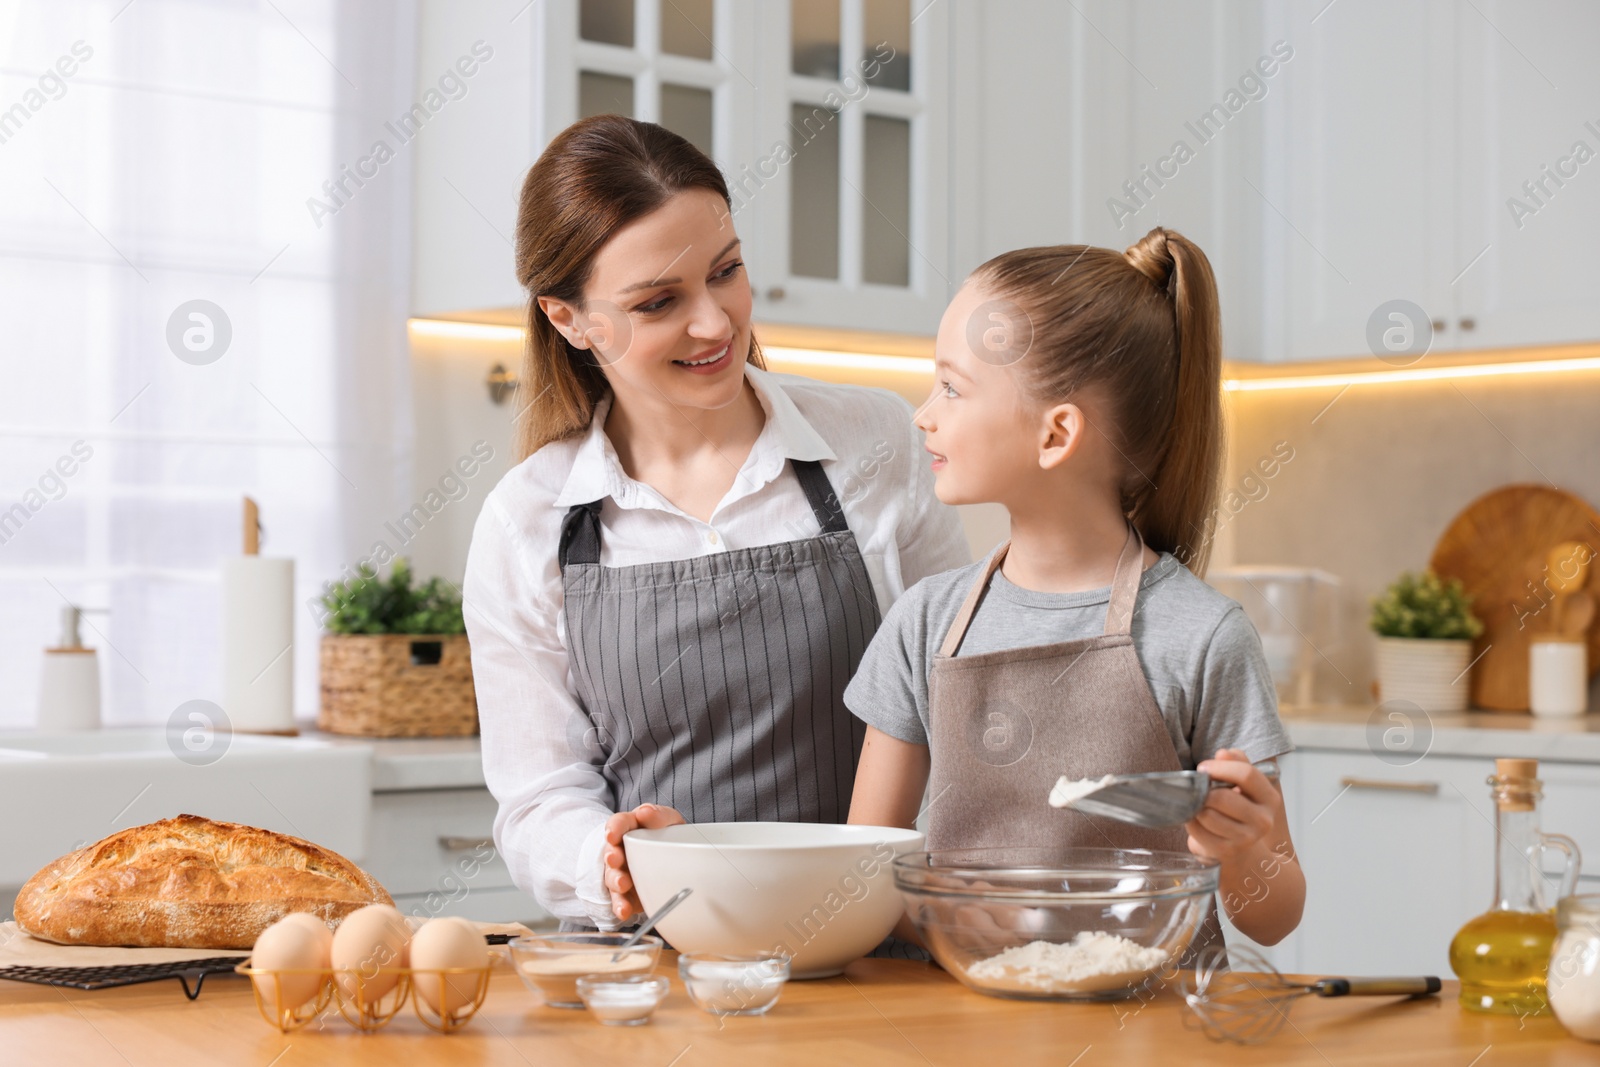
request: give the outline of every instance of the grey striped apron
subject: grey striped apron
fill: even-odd
[[[690,822],[729,821],[845,822],[865,726],[846,709],[842,694],[881,618],[862,554],[819,462],[790,461],[821,528],[820,536],[687,559],[619,567],[601,566],[600,501],[571,507],[563,521],[559,551],[567,637],[575,684],[588,724],[578,755],[598,768],[612,789],[614,810],[625,811],[645,802],[673,806]]]

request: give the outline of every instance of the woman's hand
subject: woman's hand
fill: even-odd
[[[623,836],[634,829],[657,829],[686,822],[682,815],[671,806],[643,804],[630,811],[612,814],[605,824],[605,846],[602,853],[602,860],[605,867],[604,884],[610,893],[613,912],[620,922],[625,922],[635,914],[643,914],[644,910],[639,900],[627,867],[626,857],[622,844]]]
[[[1244,752],[1236,749],[1218,750],[1215,759],[1202,762],[1197,768],[1216,781],[1231,783],[1236,788],[1211,788],[1203,809],[1185,825],[1189,833],[1188,848],[1195,855],[1224,862],[1240,857],[1255,848],[1274,826],[1276,812],[1282,808],[1282,796],[1261,771],[1252,765]]]

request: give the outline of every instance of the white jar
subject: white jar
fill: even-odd
[[[1600,1043],[1600,893],[1563,897],[1557,904],[1558,935],[1553,948],[1547,979],[1547,997],[1556,1017],[1573,1036]]]
[[[1583,715],[1587,710],[1588,684],[1587,646],[1585,641],[1547,635],[1532,638],[1529,647],[1529,682],[1530,708],[1534,715],[1560,717]]]

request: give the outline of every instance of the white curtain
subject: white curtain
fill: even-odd
[[[302,716],[317,708],[317,619],[306,603],[368,550],[411,493],[411,399],[404,329],[409,284],[410,164],[404,147],[379,163],[370,156],[388,121],[411,106],[416,11],[407,0],[0,0],[0,729],[33,724],[41,648],[54,643],[63,604],[110,609],[85,628],[86,643],[100,649],[105,724],[164,723],[177,706],[196,697],[221,702],[219,567],[241,548],[241,497],[257,499],[265,528],[262,553],[296,560],[296,702]]]

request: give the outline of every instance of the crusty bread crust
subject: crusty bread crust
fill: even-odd
[[[361,906],[394,903],[378,881],[343,857],[308,841],[267,830],[186,815],[123,830],[47,864],[24,885],[14,905],[18,926],[32,936],[59,943],[110,946],[250,949],[261,931],[289,912],[305,911],[333,924]]]

